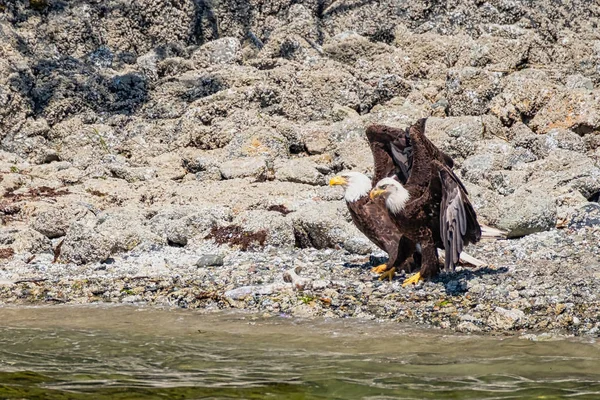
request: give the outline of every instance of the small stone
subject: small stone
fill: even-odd
[[[205,254],[207,255],[202,255],[199,259],[196,264],[198,267],[215,266],[220,266],[224,265],[224,258],[222,255],[210,254]]]
[[[488,320],[488,324],[493,328],[500,330],[508,330],[517,328],[522,322],[525,318],[525,315],[523,311],[516,309],[512,309],[508,310],[501,307],[496,307],[496,308]]]
[[[457,330],[463,332],[480,332],[483,330],[474,324],[474,323],[466,321],[461,323],[457,326]]]

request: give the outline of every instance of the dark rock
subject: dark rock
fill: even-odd
[[[590,227],[600,225],[600,204],[596,203],[588,203],[583,206],[579,208],[571,218],[569,225],[570,228],[579,229],[585,227]]]

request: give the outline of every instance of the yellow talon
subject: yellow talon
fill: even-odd
[[[420,272],[417,272],[416,274],[409,278],[408,278],[403,282],[402,287],[405,287],[411,284],[416,284],[420,281],[423,280],[420,274]]]
[[[371,269],[372,272],[380,274],[384,272],[385,272],[386,268],[387,268],[387,264],[381,264],[377,266],[376,266]]]
[[[389,280],[391,282],[395,274],[396,269],[397,268],[393,267],[392,268],[386,271],[385,271],[380,275],[379,280],[382,280],[386,278],[386,276]]]

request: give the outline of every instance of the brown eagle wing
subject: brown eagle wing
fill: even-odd
[[[433,162],[438,171],[441,182],[442,196],[440,207],[440,235],[444,246],[445,254],[445,269],[447,270],[454,267],[458,262],[461,253],[465,244],[474,243],[480,240],[481,236],[481,229],[477,219],[476,214],[458,177],[446,166],[438,162]]]
[[[409,139],[411,144],[411,151],[412,159],[411,163],[412,171],[417,173],[411,181],[411,183],[416,183],[420,181],[428,180],[431,173],[431,162],[435,160],[445,165],[451,170],[454,165],[453,159],[434,145],[425,135],[425,129],[427,118],[422,118],[408,128]],[[466,190],[459,181],[462,188],[466,193]]]
[[[366,133],[373,156],[374,160],[374,173],[372,181],[373,186],[383,178],[396,176],[400,182],[405,183],[409,177],[412,164],[412,149],[407,131],[402,129],[395,128],[383,125],[372,125],[366,128]]]

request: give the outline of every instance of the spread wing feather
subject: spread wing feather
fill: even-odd
[[[477,221],[475,212],[460,181],[452,171],[443,165],[437,164],[442,187],[442,198],[440,206],[440,232],[445,252],[445,269],[447,270],[454,267],[459,260],[459,258],[465,244],[478,242],[481,237],[481,229]]]

